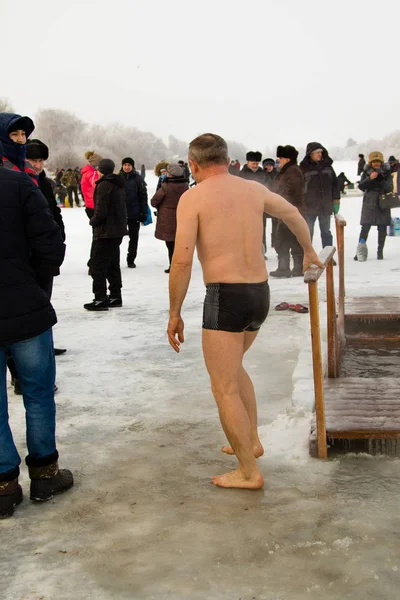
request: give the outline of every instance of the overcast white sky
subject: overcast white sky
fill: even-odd
[[[254,149],[281,143],[303,144],[315,139],[326,145],[345,143],[350,136],[359,141],[383,135],[400,128],[400,1],[380,2],[373,0],[242,0],[139,0],[41,0],[37,2],[0,0],[0,20],[2,24],[0,96],[6,96],[20,113],[33,115],[38,108],[60,108],[70,110],[89,122],[104,124],[117,121],[149,130],[165,138],[171,133],[187,141],[199,133],[211,131],[239,141]]]

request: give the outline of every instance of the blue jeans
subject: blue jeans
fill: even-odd
[[[306,220],[310,231],[311,240],[313,240],[315,222],[318,217],[321,236],[322,247],[333,246],[333,238],[331,233],[330,228],[331,215],[321,215],[319,216],[307,216]]]
[[[0,347],[0,479],[7,479],[3,474],[9,474],[14,478],[18,476],[21,460],[15,445],[9,424],[7,391],[6,384],[6,364],[8,351],[14,360],[18,374],[26,412],[26,439],[30,464],[40,463],[49,464],[52,460],[53,456],[57,456],[55,437],[55,419],[56,411],[54,397],[55,371],[55,365],[52,330],[50,329],[38,336],[24,341],[13,343],[6,347]],[[45,461],[49,457],[49,462]]]

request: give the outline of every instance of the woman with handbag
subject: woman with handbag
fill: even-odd
[[[378,239],[377,260],[383,260],[383,248],[384,248],[387,232],[387,228],[391,222],[391,214],[389,206],[390,202],[386,195],[390,196],[393,191],[393,186],[392,175],[390,165],[384,162],[384,158],[381,152],[371,152],[368,161],[364,168],[359,185],[359,189],[364,192],[360,225],[362,226],[361,230],[355,260],[364,260],[360,257],[367,255],[366,244],[369,232],[372,226],[377,226],[378,232]]]

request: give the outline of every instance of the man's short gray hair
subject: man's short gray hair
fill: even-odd
[[[199,136],[192,141],[189,145],[189,159],[193,161],[202,167],[215,164],[218,165],[227,165],[228,161],[228,147],[226,141],[221,137],[215,134],[207,133]]]

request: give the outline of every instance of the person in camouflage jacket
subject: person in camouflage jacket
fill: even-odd
[[[78,189],[80,181],[80,177],[78,173],[72,169],[68,169],[64,174],[61,179],[61,183],[67,188],[68,195],[68,199],[71,209],[73,206],[73,195],[75,198],[75,202],[76,206],[80,206],[78,194]]]

